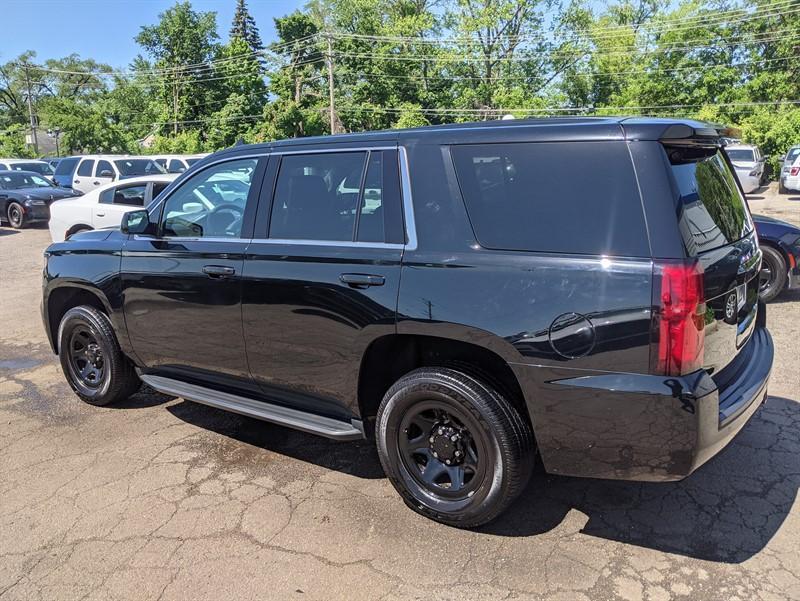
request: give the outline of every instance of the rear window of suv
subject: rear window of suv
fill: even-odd
[[[734,175],[721,151],[715,148],[666,148],[679,195],[677,209],[680,230],[687,250],[690,256],[725,246],[740,239],[752,231],[753,227],[743,196],[740,191]]]
[[[452,146],[451,150],[460,187],[477,240],[483,247],[492,249],[641,257],[650,255],[640,196],[627,147],[623,142],[554,142],[469,145]]]
[[[76,165],[79,160],[78,158],[66,158],[61,160],[58,164],[56,168],[55,175],[71,175]]]

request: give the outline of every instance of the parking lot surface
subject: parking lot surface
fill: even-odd
[[[500,520],[478,531],[460,531],[430,522],[408,510],[384,478],[373,446],[369,442],[337,443],[188,402],[142,391],[120,407],[97,408],[84,405],[71,393],[48,346],[39,314],[42,251],[50,242],[46,227],[17,231],[0,227],[0,599],[55,600],[402,599],[703,600],[800,599],[800,291],[786,292],[768,307],[768,323],[775,341],[776,357],[768,400],[730,446],[686,480],[678,483],[650,484],[577,479],[536,474],[526,492]],[[777,197],[773,188],[750,196],[752,211],[800,223],[800,195]]]

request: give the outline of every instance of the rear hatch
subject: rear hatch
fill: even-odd
[[[735,358],[753,334],[758,308],[758,288],[761,253],[748,207],[734,174],[730,161],[718,147],[686,145],[666,146],[678,197],[676,207],[680,232],[686,249],[687,259],[699,278],[702,288],[696,319],[698,329],[702,329],[699,346],[698,364],[712,374],[719,372]]]

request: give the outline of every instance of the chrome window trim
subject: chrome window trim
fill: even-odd
[[[279,150],[273,150],[270,154],[277,155],[315,154],[354,152],[376,151],[385,150],[396,150],[398,146],[375,146],[353,147],[332,148],[316,149],[310,148],[302,150],[289,150],[285,151]]]
[[[403,146],[398,146],[398,155],[400,159],[400,169],[401,193],[407,241],[404,246],[406,250],[417,250],[417,237],[411,188],[410,172],[406,148]]]
[[[179,242],[193,242],[234,243],[243,243],[248,244],[253,240],[249,238],[229,237],[160,237],[138,234],[134,234],[134,240],[141,241]]]
[[[268,238],[266,239],[252,239],[251,242],[255,244],[291,245],[300,246],[317,246],[340,247],[363,248],[388,249],[401,250],[406,246],[398,243],[382,243],[376,242],[354,241],[319,240],[297,239],[282,239]]]

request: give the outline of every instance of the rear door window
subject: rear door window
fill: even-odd
[[[328,153],[289,155],[282,157],[277,180],[271,214],[269,236],[276,239],[342,241],[352,241],[355,234],[357,206],[363,179],[367,152],[343,152],[339,153]]]
[[[744,198],[739,189],[735,176],[721,152],[715,148],[667,148],[673,176],[677,186],[679,196],[677,209],[680,229],[685,245],[690,256],[725,246],[740,239],[752,231],[753,227]]]
[[[555,142],[466,145],[452,146],[451,151],[460,187],[477,240],[484,248],[559,253],[642,257],[650,254],[640,196],[626,144],[621,142]]]

